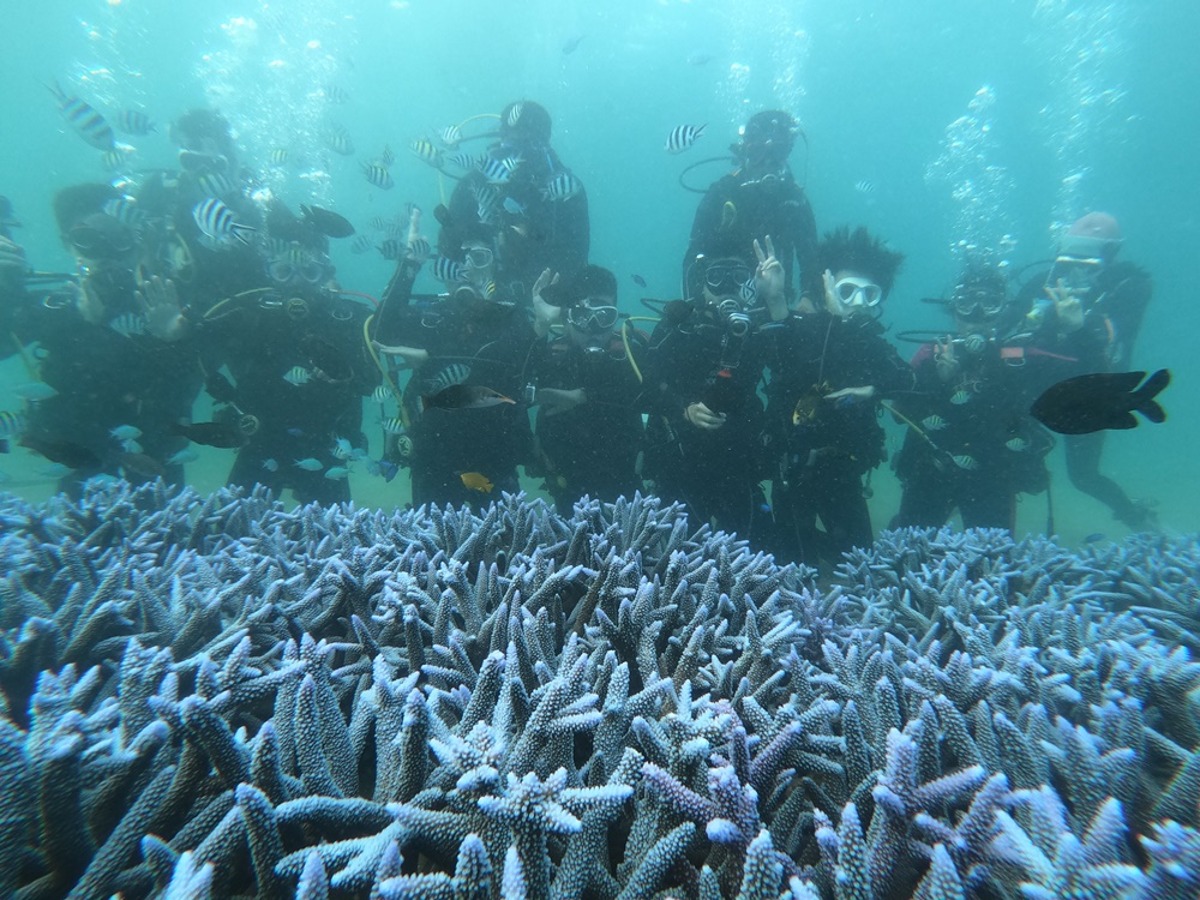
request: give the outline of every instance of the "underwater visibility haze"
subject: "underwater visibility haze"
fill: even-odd
[[[1200,357],[1199,5],[1188,0],[634,0],[504,3],[481,0],[52,0],[10,11],[0,44],[0,610],[0,897],[661,897],[832,900],[1200,897]],[[739,270],[719,240],[687,260],[695,216],[717,179],[751,171],[755,113],[786,124],[786,169],[815,217],[812,254],[777,233],[784,269],[764,233]],[[870,543],[834,531],[844,507],[822,508],[822,550],[772,526],[825,458],[777,450],[822,414],[880,435],[850,483]],[[714,491],[728,476],[693,450],[745,423],[746,446],[775,452],[749,510],[700,505],[671,479],[684,469]],[[963,375],[986,346],[1020,387],[994,423],[978,403],[988,377]],[[724,330],[703,388],[660,416],[691,364],[709,314]],[[851,345],[896,361],[903,373],[845,382],[825,356]],[[1029,457],[1038,463],[1006,495],[1001,523],[977,517],[993,473]],[[576,472],[628,465],[609,497],[564,494]],[[603,399],[572,382],[606,363],[624,387]],[[653,470],[654,416],[686,452]],[[554,459],[553,440],[591,426],[574,464]],[[745,207],[717,201],[710,211],[724,236],[740,227]],[[966,485],[943,505],[912,503],[920,485]],[[786,344],[787,327],[824,316],[824,330]],[[815,376],[778,347],[816,348]],[[1020,341],[974,327],[1008,315]],[[1077,349],[1094,337],[1105,361],[1088,367]],[[505,471],[467,463],[485,452],[510,461]],[[1136,317],[1112,300],[1136,293]]]

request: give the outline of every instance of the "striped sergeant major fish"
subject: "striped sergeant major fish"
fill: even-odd
[[[496,184],[505,184],[511,179],[513,174],[523,161],[520,156],[501,159],[487,158],[479,168],[489,183]]]
[[[430,140],[423,138],[419,138],[412,141],[410,148],[413,153],[419,158],[428,164],[436,168],[441,168],[444,163],[441,152]]]
[[[75,95],[68,95],[56,81],[46,87],[56,96],[61,114],[83,139],[95,148],[105,151],[114,150],[115,140],[113,130],[102,114],[85,101]]]
[[[672,129],[668,137],[665,147],[667,152],[675,154],[690,148],[703,133],[707,124],[702,124],[698,126],[690,125],[680,125]]]
[[[378,161],[362,163],[362,169],[364,176],[369,183],[384,190],[391,190],[394,186],[394,181],[385,165]]]
[[[571,173],[563,172],[553,178],[543,190],[543,195],[553,201],[564,201],[577,195],[582,189],[582,184]]]
[[[339,125],[335,125],[325,134],[325,145],[331,150],[343,156],[348,156],[354,154],[354,145],[348,133],[345,128]]]
[[[156,130],[155,124],[145,111],[135,108],[127,108],[118,112],[115,122],[117,129],[126,134],[138,136],[145,135]]]
[[[194,220],[204,235],[219,243],[228,243],[234,239],[249,246],[249,236],[256,231],[253,227],[238,223],[234,212],[218,198],[210,197],[196,204],[192,211]]]
[[[446,257],[440,256],[435,259],[433,270],[434,276],[439,280],[445,283],[451,283],[465,280],[464,270],[461,264]]]

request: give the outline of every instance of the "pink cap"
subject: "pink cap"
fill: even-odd
[[[1119,224],[1113,215],[1102,212],[1090,212],[1073,223],[1062,240],[1060,250],[1063,254],[1078,257],[1109,258],[1116,253],[1122,240]]]

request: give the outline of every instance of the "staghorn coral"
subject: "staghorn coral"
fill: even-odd
[[[1192,541],[1149,537],[1074,554],[1045,539],[1014,540],[1004,532],[899,531],[849,555],[832,583],[819,590],[812,570],[780,565],[728,535],[690,529],[679,508],[641,497],[606,505],[583,500],[569,519],[513,495],[478,513],[447,508],[388,513],[344,507],[285,510],[265,492],[211,494],[108,483],[91,487],[80,502],[0,500],[0,770],[0,886],[13,896],[598,897],[901,898],[1194,897],[1200,878],[1200,666],[1193,662],[1199,552]]]

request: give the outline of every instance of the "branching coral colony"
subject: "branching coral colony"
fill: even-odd
[[[1006,532],[902,531],[848,557],[830,586],[818,587],[814,571],[778,564],[725,534],[690,530],[682,511],[653,499],[580,504],[568,520],[525,498],[507,496],[480,514],[442,508],[394,513],[311,507],[289,512],[265,493],[215,495],[112,484],[93,487],[80,503],[0,500],[0,895],[23,897],[673,897],[867,900],[970,898],[1194,898],[1200,894],[1200,666],[1192,661],[1200,632],[1200,550],[1194,541],[1154,537],[1071,552],[1046,539],[1013,540]]]

